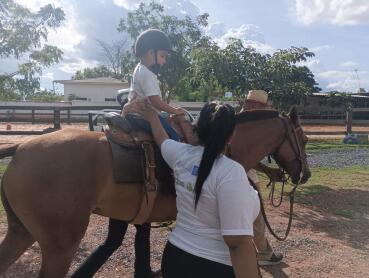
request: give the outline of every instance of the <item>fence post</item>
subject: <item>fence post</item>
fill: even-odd
[[[353,117],[352,108],[348,108],[346,112],[346,134],[348,134],[352,133],[352,119]]]
[[[71,122],[71,110],[69,107],[67,110],[67,123],[70,124]]]
[[[60,121],[60,109],[58,108],[54,108],[54,129],[59,129],[61,128]]]
[[[32,124],[36,123],[35,122],[35,111],[36,110],[32,109]]]

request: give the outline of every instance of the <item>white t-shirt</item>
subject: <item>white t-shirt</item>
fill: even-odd
[[[224,241],[222,235],[253,235],[253,223],[259,212],[259,202],[257,193],[249,184],[244,168],[238,163],[222,155],[215,160],[212,170],[203,185],[199,201],[195,211],[194,190],[197,177],[198,166],[200,163],[204,148],[200,146],[193,146],[168,139],[161,144],[161,151],[165,160],[174,171],[176,192],[177,196],[176,201],[178,211],[175,230],[170,234],[169,241],[175,246],[193,255],[231,266],[231,261],[228,247]]]
[[[139,98],[141,99],[157,95],[161,98],[161,93],[159,85],[159,81],[156,75],[151,71],[147,67],[140,63],[138,63],[133,73],[131,85],[131,89],[128,98],[129,102],[133,99]]]

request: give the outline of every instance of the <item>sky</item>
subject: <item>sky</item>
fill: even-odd
[[[284,49],[293,46],[305,46],[315,53],[315,57],[308,60],[305,64],[310,68],[323,91],[337,90],[351,92],[356,92],[360,86],[369,92],[369,0],[227,0],[158,0],[165,8],[167,13],[181,17],[185,15],[195,16],[205,12],[209,13],[209,26],[204,32],[211,36],[220,46],[224,46],[230,36],[242,39],[245,44],[255,48],[262,53],[272,53],[278,49]],[[69,79],[78,70],[88,67],[92,67],[106,62],[97,41],[101,40],[110,43],[126,38],[124,34],[116,31],[120,18],[125,18],[128,12],[137,7],[138,0],[15,0],[33,11],[37,11],[41,6],[49,3],[62,8],[66,14],[66,20],[61,28],[49,33],[48,44],[56,45],[64,51],[64,60],[59,64],[44,70],[41,80],[41,85],[46,88],[52,88],[52,80]],[[0,72],[11,71],[16,68],[17,61],[9,59],[1,61]]]

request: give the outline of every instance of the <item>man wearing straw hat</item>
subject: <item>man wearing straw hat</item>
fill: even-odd
[[[258,264],[261,266],[279,264],[282,260],[284,256],[280,253],[274,252],[267,239],[266,236],[265,222],[261,212],[260,212],[254,223],[254,241],[257,251],[257,256]],[[271,105],[268,101],[268,97],[267,93],[263,90],[250,90],[243,106],[241,112],[246,110],[267,109],[271,109]],[[278,180],[280,174],[274,169],[270,168],[260,162],[256,168],[257,170],[265,173],[271,178]],[[260,189],[260,182],[256,173],[255,169],[250,169],[247,173],[248,177],[254,182],[256,186]]]

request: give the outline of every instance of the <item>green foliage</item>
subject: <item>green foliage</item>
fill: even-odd
[[[50,4],[40,8],[38,12],[32,12],[11,0],[3,0],[0,4],[0,58],[13,58],[25,60],[25,62],[18,65],[18,70],[12,73],[4,74],[0,75],[0,100],[15,100],[26,99],[40,91],[39,76],[42,72],[42,69],[57,63],[61,60],[63,52],[55,46],[44,44],[47,41],[48,31],[59,27],[64,19],[65,15],[61,8],[55,8]]]
[[[267,91],[275,107],[283,110],[287,110],[292,105],[304,103],[307,96],[315,91],[319,91],[317,84],[311,71],[305,66],[297,65],[315,55],[306,48],[299,48],[295,47],[285,50],[280,50],[271,55],[264,55],[255,51],[255,49],[244,47],[241,41],[236,39],[231,39],[228,45],[223,49],[219,48],[216,44],[205,38],[192,50],[192,63],[189,71],[192,76],[192,84],[199,86],[203,83],[213,83],[217,81],[219,85],[223,90],[231,91],[239,101],[241,106],[245,94],[252,89],[263,89]],[[212,94],[212,86],[209,86],[208,96]]]
[[[92,78],[107,77],[114,75],[112,74],[114,73],[105,66],[96,66],[98,67],[90,68],[86,68],[82,70],[77,71],[73,77],[71,78],[77,80]]]
[[[62,101],[64,100],[64,96],[62,95],[49,90],[42,90],[32,95],[28,96],[27,100],[31,101],[40,102],[53,102]]]
[[[315,92],[320,90],[314,78],[314,76],[308,67],[299,65],[299,63],[305,62],[309,58],[314,57],[314,53],[310,52],[306,47],[292,47],[291,48],[277,51],[271,55],[266,55],[267,65],[265,75],[267,80],[264,89],[269,92],[270,97],[273,102],[274,107],[282,110],[286,110],[293,105],[303,104],[306,100],[307,96]]]
[[[6,164],[0,164],[0,177],[3,175],[8,165]]]
[[[329,96],[322,101],[324,105],[325,104],[334,107],[338,107],[342,106],[345,107],[346,110],[348,110],[352,108],[352,102],[353,100],[351,94],[345,92],[331,91],[332,92],[328,92]]]
[[[336,209],[334,213],[337,215],[342,216],[349,219],[354,219],[355,217],[355,212],[352,210],[351,209],[339,208],[340,209]]]

